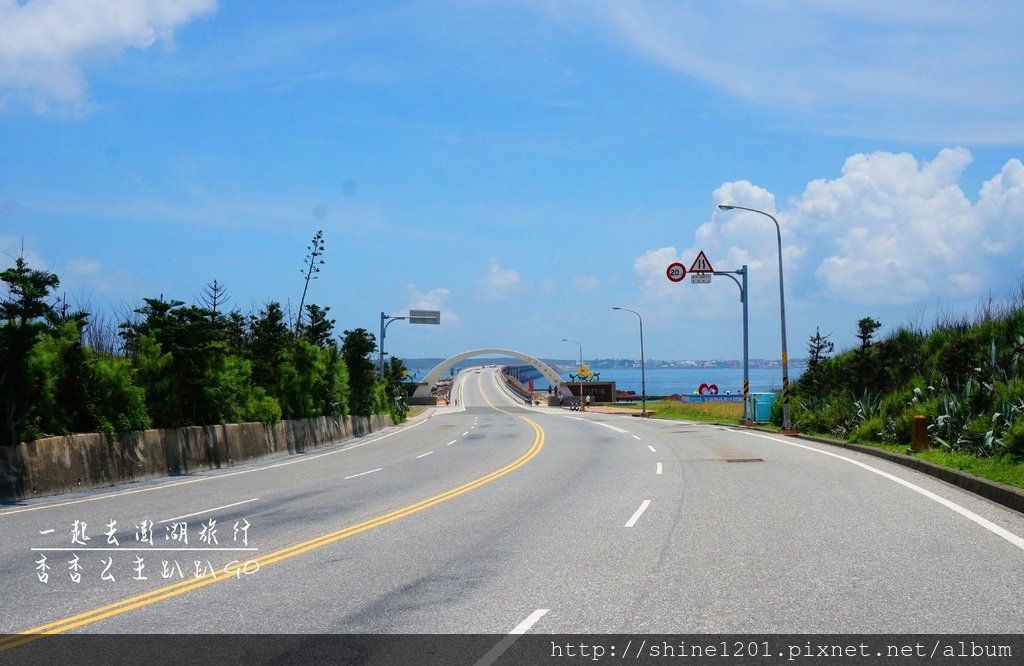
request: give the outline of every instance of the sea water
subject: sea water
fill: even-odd
[[[651,395],[692,394],[698,391],[702,384],[717,385],[719,394],[731,393],[742,394],[743,384],[743,369],[727,367],[707,368],[647,368],[645,374],[646,392]],[[641,370],[637,368],[602,368],[590,366],[591,371],[602,381],[615,381],[617,391],[634,391],[639,395],[641,391]],[[782,389],[782,369],[778,368],[749,368],[750,392],[774,392]],[[792,384],[799,376],[804,367],[789,367],[789,380]],[[541,379],[536,379],[535,383],[536,389],[546,389],[548,385]],[[568,372],[560,374],[566,381],[570,381]]]

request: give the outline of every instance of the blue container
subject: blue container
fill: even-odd
[[[777,397],[775,393],[751,393],[750,395],[754,406],[753,413],[754,421],[758,423],[769,423],[771,416],[771,407]]]

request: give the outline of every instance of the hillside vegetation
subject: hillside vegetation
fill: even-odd
[[[928,332],[917,326],[903,326],[879,341],[874,337],[881,324],[868,316],[856,323],[860,346],[830,357],[833,346],[820,332],[810,337],[808,367],[792,388],[791,417],[801,431],[857,441],[909,445],[913,417],[926,416],[931,446],[946,451],[967,453],[982,458],[1000,457],[1012,462],[1024,459],[1024,283],[1019,296],[1008,306],[996,307],[990,302],[982,304],[975,319],[946,317]],[[781,409],[776,405],[772,421],[781,426]]]

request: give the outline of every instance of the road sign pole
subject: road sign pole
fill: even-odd
[[[743,382],[744,420],[750,422],[752,416],[749,412],[750,408],[749,403],[749,347],[748,324],[748,303],[749,299],[748,284],[748,269],[747,265],[743,265],[741,270],[742,272],[742,284],[741,291],[743,310],[743,354],[744,376]]]
[[[384,344],[386,333],[386,329],[394,320],[405,320],[406,317],[389,316],[382,312],[381,313],[381,329],[379,345],[379,374],[382,379],[384,376]]]
[[[410,310],[408,316],[390,316],[381,311],[380,337],[379,344],[379,374],[382,379],[384,376],[384,344],[386,333],[386,329],[394,320],[407,320],[412,324],[425,324],[438,325],[440,322],[440,311],[426,310]]]
[[[743,417],[744,421],[752,420],[748,403],[749,391],[749,346],[748,323],[748,297],[747,278],[748,268],[744,264],[740,270],[732,271],[714,271],[713,275],[723,275],[728,277],[736,283],[740,290],[740,296],[742,305],[743,353],[743,368],[744,372],[743,383]],[[741,275],[742,282],[737,280],[733,275]]]
[[[791,418],[788,373],[788,359],[784,291],[783,266],[783,251],[781,237],[781,227],[777,219],[772,215],[762,210],[731,204],[719,204],[718,208],[725,210],[739,209],[760,214],[772,220],[775,225],[777,233],[779,276],[781,333],[782,355],[782,406],[783,418],[782,431],[786,434],[791,434],[796,431]]]

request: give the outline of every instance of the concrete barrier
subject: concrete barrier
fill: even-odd
[[[394,424],[388,415],[375,415],[370,417],[322,417],[269,423],[247,423],[139,431],[124,434],[111,444],[104,434],[92,433],[42,438],[10,447],[0,447],[0,500],[9,501],[71,492],[167,476],[183,475],[226,467],[271,456],[293,454],[367,434]]]
[[[165,476],[170,474],[166,456],[162,441],[162,431],[153,429],[124,434],[115,445],[113,454],[120,465],[117,477],[119,483],[124,483]]]

